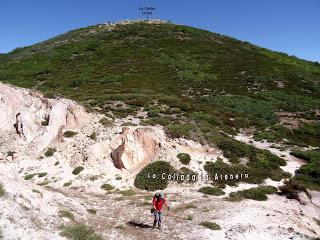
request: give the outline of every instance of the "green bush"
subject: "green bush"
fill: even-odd
[[[115,187],[110,184],[104,183],[106,184],[101,185],[101,189],[106,190],[104,191],[109,191],[115,189],[113,188]]]
[[[271,103],[263,100],[255,99],[245,96],[236,95],[232,96],[216,96],[204,97],[206,101],[207,101],[215,105],[226,109],[233,112],[247,115],[252,115],[253,117],[262,119],[268,123],[271,124],[278,122],[277,116],[274,112],[273,107]]]
[[[82,170],[83,172],[84,168],[83,166],[79,166],[75,168],[72,172],[73,175],[78,175]]]
[[[103,240],[103,237],[100,235],[95,233],[94,230],[90,227],[83,224],[77,224],[73,225],[67,226],[64,227],[62,232],[61,235],[69,239],[74,240]]]
[[[2,183],[0,183],[0,197],[3,197],[5,193],[5,191],[4,187]]]
[[[30,180],[37,174],[28,174],[23,178],[26,180]]]
[[[221,227],[216,223],[215,223],[208,221],[204,221],[200,223],[200,225],[211,230],[221,230]]]
[[[120,191],[119,193],[124,196],[128,197],[133,196],[137,194],[134,190],[130,189],[128,190]]]
[[[224,195],[225,193],[224,191],[219,188],[215,187],[203,187],[199,189],[199,192],[209,195],[220,196],[220,195]]]
[[[64,133],[64,137],[69,138],[73,137],[78,134],[76,133],[78,132],[71,131],[65,131]]]
[[[108,127],[112,126],[113,122],[112,124],[112,121],[111,121],[105,117],[104,117],[100,119],[99,122],[101,124],[106,127]]]
[[[187,165],[190,163],[191,159],[190,155],[186,153],[179,153],[178,155],[177,153],[177,158],[179,159],[182,164]]]
[[[116,178],[114,179],[118,180],[122,180],[122,177],[120,176],[116,176]]]
[[[147,115],[150,117],[158,117],[160,112],[160,109],[154,108],[149,110]]]
[[[252,188],[236,192],[233,192],[229,194],[230,200],[233,201],[240,201],[243,199],[251,199],[259,201],[264,201],[268,199],[267,194],[272,194],[277,192],[277,188],[276,188],[272,186],[258,186],[260,187]]]
[[[73,184],[72,183],[70,180],[69,182],[65,182],[63,185],[63,187],[67,187]]]
[[[166,188],[168,184],[168,182],[167,178],[163,179],[162,180],[162,176],[163,172],[167,176],[172,173],[174,172],[174,168],[170,165],[170,163],[163,161],[155,161],[146,166],[139,172],[135,178],[134,185],[138,188],[142,190],[154,191],[157,190],[161,189],[162,190]]]
[[[293,155],[299,158],[301,158],[307,161],[309,162],[305,164],[300,167],[296,172],[294,178],[295,182],[306,188],[313,190],[320,190],[320,150],[318,147],[318,149],[303,151],[295,151],[291,153]]]
[[[87,209],[87,212],[94,215],[98,212],[97,211],[96,209]]]
[[[60,210],[59,212],[59,216],[62,217],[67,218],[71,220],[74,220],[75,218],[72,212],[71,212],[67,210]]]
[[[187,125],[181,124],[171,124],[166,127],[166,133],[169,137],[174,138],[185,138],[189,139],[191,137],[191,133],[192,127]]]
[[[193,183],[197,181],[197,176],[198,174],[194,171],[186,167],[181,167],[179,172],[177,173],[180,174],[180,176],[181,178],[181,174],[182,175],[184,175],[184,179],[182,181],[179,177],[178,183]]]
[[[46,157],[50,157],[53,156],[56,151],[56,148],[48,148],[44,154]]]
[[[180,205],[175,208],[174,207],[174,212],[179,212],[184,211],[190,209],[196,209],[197,207],[197,206],[191,203],[187,204],[184,204]]]
[[[38,177],[40,178],[46,176],[48,174],[45,172],[40,172],[42,173],[37,173]]]
[[[95,141],[96,141],[97,137],[97,136],[96,132],[92,132],[89,136],[89,138]]]

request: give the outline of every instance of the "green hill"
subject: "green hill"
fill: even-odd
[[[255,127],[257,138],[278,141],[285,139],[294,144],[319,146],[319,117],[316,110],[320,105],[320,65],[316,62],[310,62],[282,53],[275,52],[225,36],[186,26],[175,25],[170,23],[158,23],[136,22],[128,24],[107,25],[103,24],[75,30],[29,47],[19,48],[7,54],[0,55],[0,81],[23,87],[38,89],[50,97],[63,96],[76,100],[91,109],[112,116],[124,117],[128,115],[134,115],[141,106],[148,111],[150,117],[144,124],[160,124],[165,126],[169,135],[176,137],[182,136],[207,143],[217,142],[217,137],[222,133],[235,134],[241,128]],[[293,113],[301,124],[298,129],[291,130],[279,124],[278,111]],[[125,105],[110,106],[113,100],[124,101]]]

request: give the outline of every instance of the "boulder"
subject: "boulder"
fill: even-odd
[[[141,128],[131,129],[127,127],[123,127],[122,131],[111,143],[111,157],[113,161],[115,167],[119,169],[125,169],[130,170],[143,167],[156,157],[159,152],[160,148],[160,142],[155,133],[151,128]]]

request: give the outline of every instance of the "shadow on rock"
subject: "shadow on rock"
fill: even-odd
[[[134,221],[130,221],[127,223],[129,226],[136,227],[145,229],[149,228],[152,228],[150,225],[142,223],[139,223]]]

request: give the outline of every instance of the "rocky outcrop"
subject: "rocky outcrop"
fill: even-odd
[[[110,145],[112,149],[111,157],[116,168],[121,169],[125,168],[125,169],[129,170],[144,166],[157,156],[160,148],[160,144],[159,140],[155,137],[156,135],[152,129],[148,128],[142,128],[132,129],[124,127],[119,135],[112,141]]]
[[[30,90],[12,87],[12,86],[0,83],[0,132],[8,132],[15,131],[19,137],[23,140],[23,144],[33,145],[35,152],[41,151],[49,145],[52,140],[56,138],[63,128],[80,128],[89,121],[90,115],[85,112],[84,108],[69,100],[63,99],[56,100],[54,99],[46,99],[41,95]]]

